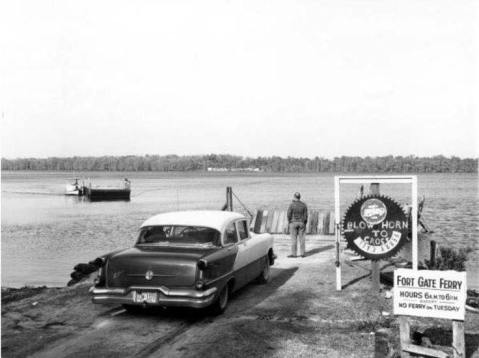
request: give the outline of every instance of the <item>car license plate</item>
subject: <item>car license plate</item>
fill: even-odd
[[[133,291],[133,301],[136,303],[157,303],[157,293],[155,292],[149,292]]]

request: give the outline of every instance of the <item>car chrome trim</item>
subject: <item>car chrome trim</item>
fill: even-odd
[[[157,291],[161,292],[164,296],[171,297],[181,297],[199,299],[207,297],[213,295],[217,290],[216,286],[204,291],[200,291],[192,289],[169,289],[163,286],[131,286],[125,289],[121,288],[98,288],[94,287],[91,291],[93,296],[100,295],[128,295],[132,291]]]
[[[182,307],[203,308],[208,306],[212,304],[215,297],[215,295],[211,295],[207,297],[203,298],[194,298],[172,297],[166,297],[159,295],[157,303],[148,303],[147,306],[173,306]],[[98,295],[92,297],[92,301],[99,304],[106,303],[112,303],[134,305],[142,306],[144,304],[138,303],[134,303],[131,294],[123,296],[107,295]]]
[[[221,276],[215,278],[210,281],[207,281],[206,280],[205,285],[210,285],[215,283],[223,279],[224,279],[229,276],[233,276],[234,271],[231,271]]]
[[[214,287],[204,291],[200,291],[192,289],[169,289],[163,286],[156,287],[140,286],[132,286],[126,289],[118,288],[112,288],[114,289],[92,287],[90,291],[93,303],[113,303],[135,305],[144,305],[141,303],[133,302],[133,290],[144,291],[158,291],[158,301],[154,303],[147,303],[151,306],[183,306],[195,308],[203,308],[212,304],[216,296],[217,288]]]
[[[96,294],[107,294],[120,295],[125,294],[125,289],[119,288],[112,288],[114,289],[108,288],[100,288],[92,287],[90,290],[91,293],[95,295]]]

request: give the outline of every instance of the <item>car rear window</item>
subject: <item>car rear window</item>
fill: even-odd
[[[216,230],[211,228],[196,226],[177,226],[169,225],[167,226],[151,226],[142,228],[138,237],[137,244],[156,245],[207,245],[220,246],[220,233]]]

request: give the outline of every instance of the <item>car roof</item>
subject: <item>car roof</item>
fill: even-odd
[[[167,225],[190,226],[199,226],[212,228],[222,232],[231,221],[241,219],[245,219],[244,215],[236,212],[213,210],[194,210],[190,211],[181,211],[164,213],[156,215],[146,220],[140,227],[151,226]]]

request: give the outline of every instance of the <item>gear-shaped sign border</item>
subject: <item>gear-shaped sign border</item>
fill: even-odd
[[[349,243],[349,247],[363,257],[373,260],[377,260],[394,256],[403,246],[407,240],[409,229],[409,223],[406,214],[400,205],[390,197],[379,195],[367,195],[353,202],[346,211],[341,225],[342,233],[345,238]],[[386,209],[386,214],[381,222],[374,224],[369,223],[364,220],[362,210],[364,203],[369,200],[371,201],[378,200],[383,203]]]

